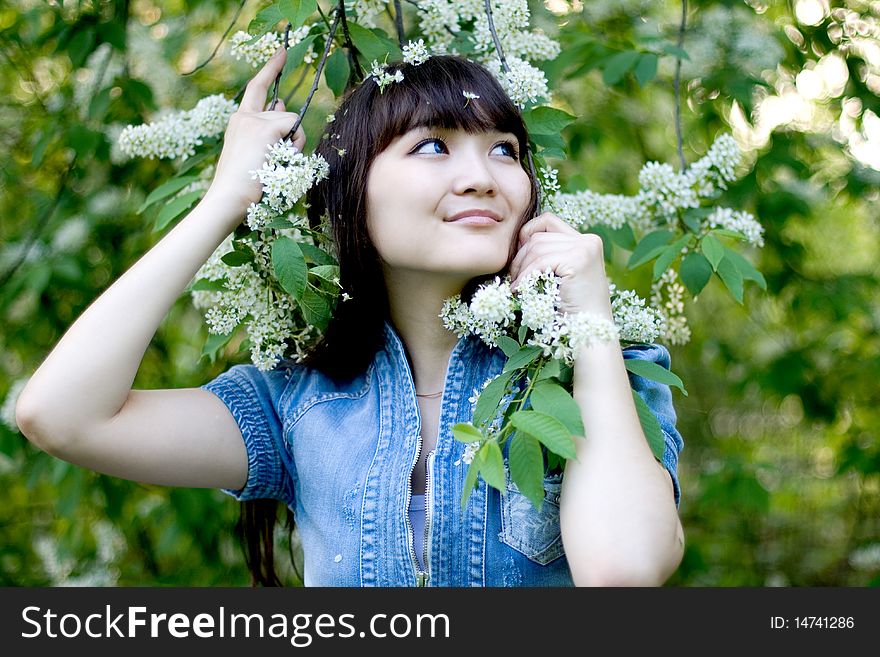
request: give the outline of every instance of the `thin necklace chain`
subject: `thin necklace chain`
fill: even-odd
[[[443,390],[440,391],[435,393],[423,394],[416,393],[417,398],[418,397],[427,398],[436,398],[442,395]]]

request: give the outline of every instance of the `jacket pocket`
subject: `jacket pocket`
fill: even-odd
[[[501,497],[501,541],[540,565],[547,565],[564,554],[559,518],[560,510],[559,504],[562,478],[562,472],[545,476],[543,483],[545,495],[540,510],[536,509],[531,502],[518,488],[507,470],[507,493]]]

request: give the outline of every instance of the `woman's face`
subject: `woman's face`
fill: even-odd
[[[416,128],[396,138],[372,163],[367,182],[367,212],[368,230],[386,269],[442,273],[467,279],[501,270],[507,263],[508,253],[520,219],[530,203],[530,180],[520,164],[516,137],[512,133],[490,132],[473,134],[460,130]]]

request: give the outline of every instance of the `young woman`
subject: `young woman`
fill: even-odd
[[[539,511],[509,482],[505,496],[481,483],[462,510],[460,502],[467,466],[449,427],[470,418],[472,391],[503,368],[504,354],[472,337],[457,339],[438,318],[443,300],[461,292],[467,297],[481,281],[508,271],[516,284],[526,271],[551,267],[560,278],[564,310],[612,317],[600,237],[580,233],[549,212],[536,217],[535,185],[525,164],[527,135],[519,112],[485,68],[460,58],[437,56],[418,66],[397,64],[405,79],[381,89],[370,77],[345,97],[316,149],[330,163],[330,176],[308,194],[310,221],[328,216],[337,250],[342,286],[353,298],[340,304],[322,343],[301,363],[285,361],[268,373],[240,364],[198,389],[134,391],[131,387],[144,352],[163,317],[202,264],[241,220],[262,192],[248,172],[261,166],[267,145],[287,134],[298,117],[280,108],[263,111],[268,88],[285,62],[282,50],[252,79],[228,127],[213,183],[198,206],[90,306],[70,328],[31,379],[18,401],[16,421],[33,443],[61,459],[111,475],[157,484],[222,488],[240,500],[280,500],[294,513],[303,548],[306,586],[409,586],[660,585],[682,559],[683,536],[678,514],[677,458],[682,445],[668,387],[626,374],[624,358],[651,359],[669,367],[668,351],[655,344],[623,349],[614,344],[583,349],[574,369],[574,395],[582,411],[586,437],[577,439],[577,459],[545,477],[546,498]],[[247,508],[249,561],[258,582],[276,583],[271,561],[272,527],[251,503]],[[655,461],[639,424],[630,387],[641,394],[659,419],[668,443],[662,464]],[[298,130],[293,142],[302,151],[306,137]]]

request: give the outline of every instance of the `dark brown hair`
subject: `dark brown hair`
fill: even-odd
[[[476,63],[454,56],[433,56],[418,66],[400,63],[388,65],[387,73],[403,72],[403,81],[380,88],[371,76],[346,93],[315,150],[329,162],[329,177],[310,190],[307,196],[309,224],[314,228],[328,222],[339,265],[341,287],[353,298],[338,304],[323,338],[307,356],[303,363],[339,380],[348,380],[364,372],[384,341],[383,326],[390,313],[380,258],[367,230],[366,193],[369,170],[374,159],[397,137],[417,127],[456,129],[474,133],[496,130],[517,136],[521,163],[531,182],[531,203],[519,222],[520,227],[537,212],[537,187],[525,160],[529,138],[520,112],[488,70]],[[273,563],[273,534],[278,503],[271,499],[243,503],[240,529],[247,561],[255,584],[280,585]],[[482,282],[496,275],[492,273],[471,280],[462,293],[466,300]],[[509,249],[508,266],[515,252],[517,229]],[[294,517],[288,508],[287,527],[292,533]],[[466,100],[464,90],[480,97]]]

